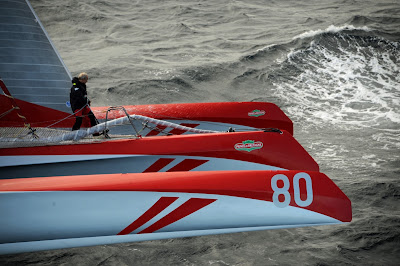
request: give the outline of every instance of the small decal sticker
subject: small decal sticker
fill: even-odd
[[[67,101],[66,104],[67,107],[71,107],[70,101]]]
[[[266,112],[264,110],[260,110],[256,109],[248,113],[248,117],[249,116],[257,117],[265,115]]]
[[[241,143],[238,143],[234,146],[236,150],[241,151],[245,151],[250,152],[257,149],[261,149],[263,147],[263,143],[259,141],[250,140],[246,140]]]

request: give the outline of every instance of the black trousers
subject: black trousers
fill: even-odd
[[[81,116],[76,116],[76,120],[74,125],[73,126],[72,130],[79,130],[81,126],[83,119],[83,117]],[[97,125],[97,121],[92,111],[88,111],[90,112],[87,114],[90,120],[91,127]]]

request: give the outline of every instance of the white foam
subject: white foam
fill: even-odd
[[[293,36],[293,40],[298,39],[310,38],[323,33],[335,33],[340,32],[346,30],[356,30],[371,31],[371,29],[366,26],[360,27],[356,27],[352,25],[348,25],[346,24],[342,26],[340,26],[330,25],[328,28],[324,29],[310,30],[295,36],[294,38]]]
[[[291,118],[305,120],[309,124],[324,126],[332,124],[344,129],[371,128],[390,132],[394,129],[393,136],[382,135],[376,138],[389,145],[398,146],[400,130],[400,66],[396,59],[399,54],[397,46],[393,43],[385,41],[382,47],[369,46],[358,39],[353,40],[351,36],[344,36],[343,39],[329,37],[326,41],[338,43],[330,43],[326,47],[321,43],[311,42],[309,47],[304,50],[297,50],[288,54],[285,64],[293,65],[296,69],[300,69],[299,75],[291,77],[285,82],[274,83],[278,95],[289,103],[288,111]],[[332,27],[320,32],[336,31],[355,28],[351,27]],[[314,31],[306,33],[312,36],[318,33]]]

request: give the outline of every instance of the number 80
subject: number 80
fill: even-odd
[[[301,207],[307,207],[312,203],[313,199],[312,181],[310,176],[306,173],[298,173],[293,177],[293,181],[294,199],[296,204]],[[274,191],[272,199],[276,207],[282,208],[286,207],[290,204],[291,198],[289,191],[290,183],[289,179],[286,175],[282,174],[278,174],[273,176],[271,180],[271,186],[273,191]],[[304,179],[306,183],[306,190],[307,198],[303,201],[300,196],[300,191],[299,180]],[[282,180],[284,185],[280,189],[277,185],[278,180]],[[279,201],[279,195],[284,195],[284,201],[282,202]]]

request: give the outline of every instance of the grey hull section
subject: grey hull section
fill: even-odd
[[[283,170],[282,168],[261,164],[243,161],[227,159],[207,157],[189,156],[179,156],[173,155],[169,156],[147,155],[134,155],[127,156],[104,158],[95,158],[95,157],[75,159],[71,155],[70,159],[63,158],[57,161],[45,163],[20,164],[11,166],[6,166],[0,167],[0,175],[1,179],[62,176],[77,175],[112,174],[119,173],[142,173],[147,171],[161,159],[168,159],[168,163],[156,170],[159,172],[176,171],[174,169],[182,169],[189,171],[240,170]],[[58,156],[49,156],[53,158]]]
[[[0,254],[60,248],[117,243],[214,234],[273,229],[332,224],[337,224],[342,222],[331,217],[305,209],[291,206],[284,208],[279,208],[271,202],[246,198],[220,195],[211,193],[194,193],[135,191],[34,191],[32,192],[14,192],[0,193],[0,210],[4,217],[0,222]],[[199,210],[173,221],[152,233],[140,233],[150,227],[177,210],[184,204],[194,199],[199,200],[212,200],[212,202]],[[173,197],[177,198],[173,203],[161,211],[150,220],[128,234],[119,234],[124,228],[136,221],[159,200],[166,197]]]

